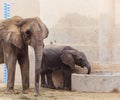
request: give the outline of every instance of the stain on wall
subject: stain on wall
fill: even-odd
[[[70,45],[81,51],[85,52],[88,57],[88,58],[90,61],[94,61],[97,62],[98,60],[98,46],[99,42],[98,35],[98,21],[96,19],[89,17],[80,15],[79,13],[69,13],[59,19],[58,22],[53,25],[49,30],[50,32],[49,37],[48,37],[46,42],[44,43],[48,44],[65,45]],[[93,55],[95,56],[92,56]]]

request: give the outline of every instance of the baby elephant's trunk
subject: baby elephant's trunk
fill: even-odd
[[[86,66],[84,67],[86,67],[88,71],[87,74],[90,74],[91,72],[91,67],[89,63],[89,61]]]

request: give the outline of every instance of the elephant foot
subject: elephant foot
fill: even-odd
[[[39,96],[39,93],[36,93],[35,91],[34,96]]]
[[[39,83],[35,83],[35,89],[34,96],[39,96]]]
[[[27,94],[31,92],[31,90],[29,89],[24,90],[22,92],[23,94]]]
[[[56,89],[57,88],[53,85],[48,85],[48,88],[52,89]]]
[[[35,91],[34,94],[34,96],[39,96],[39,94],[40,96],[39,91]]]
[[[66,90],[70,90],[70,88],[69,87],[65,87],[62,89]]]
[[[43,84],[42,82],[41,87],[48,88],[48,85],[44,83]]]
[[[19,93],[14,90],[5,90],[5,92],[3,93],[8,94],[17,94]]]
[[[21,86],[23,86],[23,90],[29,90],[29,83],[27,83],[29,82],[25,83]]]
[[[55,89],[63,90],[63,88],[62,87],[58,87]]]

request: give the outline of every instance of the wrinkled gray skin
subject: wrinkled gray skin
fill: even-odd
[[[7,84],[6,93],[13,92],[14,92],[15,71],[15,69],[17,59],[20,66],[22,79],[22,81],[23,91],[27,91],[29,87],[29,67],[28,50],[28,45],[32,46],[34,48],[35,54],[35,94],[38,94],[39,92],[39,76],[41,64],[43,49],[43,39],[47,37],[48,35],[48,30],[47,28],[38,17],[33,18],[29,18],[23,19],[22,17],[16,16],[11,18],[10,18],[0,23],[0,61],[1,59],[0,63],[6,63],[8,72],[8,80]]]
[[[75,65],[77,65],[83,67],[81,68],[86,67],[88,70],[87,74],[90,74],[91,72],[91,67],[84,53],[83,52],[79,52],[79,51],[69,46],[56,47],[52,46],[54,47],[49,47],[44,49],[43,54],[41,69],[41,85],[42,87],[55,88],[54,84],[52,80],[52,73],[53,71],[62,69],[63,71],[63,80],[64,84],[63,88],[67,90],[70,90],[71,88],[71,77],[72,69],[76,68],[75,67]],[[47,78],[47,82],[46,84],[45,78],[45,74]]]

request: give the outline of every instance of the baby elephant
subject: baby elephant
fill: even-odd
[[[81,66],[83,69],[83,67],[87,67],[88,71],[87,74],[90,74],[91,72],[91,67],[84,53],[83,52],[79,52],[79,51],[69,46],[63,46],[59,47],[53,46],[54,47],[49,47],[44,49],[43,54],[41,70],[41,85],[42,87],[55,88],[54,84],[52,80],[52,73],[53,71],[62,69],[63,73],[63,88],[67,90],[70,90],[71,88],[71,77],[72,69],[76,68],[75,67],[75,65]],[[45,78],[45,74],[47,78],[47,82],[46,84]]]

